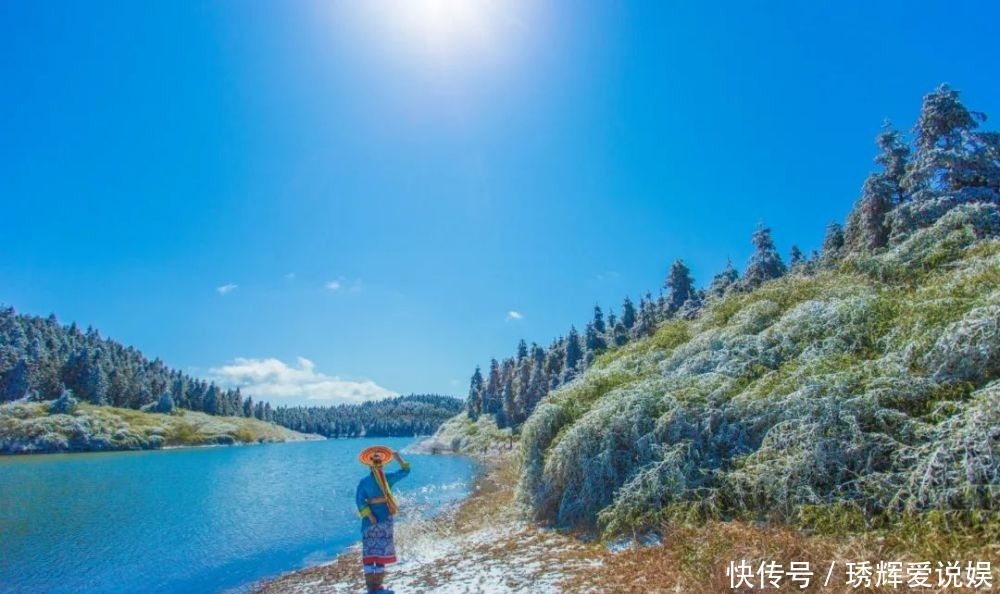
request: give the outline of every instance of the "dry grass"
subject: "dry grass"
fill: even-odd
[[[1000,584],[1000,545],[980,540],[967,540],[947,546],[936,556],[928,551],[936,549],[933,534],[924,534],[925,540],[912,541],[907,534],[891,535],[870,534],[841,537],[809,535],[787,528],[763,527],[743,522],[711,522],[697,527],[676,528],[665,532],[662,546],[634,547],[619,553],[604,552],[600,554],[601,564],[585,568],[565,580],[562,585],[566,592],[638,594],[670,593],[701,594],[734,592],[727,571],[730,562],[739,563],[744,559],[756,570],[762,562],[775,562],[787,569],[792,561],[807,562],[814,574],[806,592],[827,594],[853,592],[893,591],[892,588],[854,588],[847,584],[846,562],[869,561],[874,568],[879,561],[917,562],[929,560],[934,568],[937,561],[957,560],[962,562],[991,561],[994,589]],[[785,579],[779,590],[798,591],[798,587]],[[828,585],[823,586],[832,562],[834,566]],[[910,592],[929,591],[904,586],[901,590]],[[760,592],[759,579],[754,589]],[[952,591],[947,588],[932,591]],[[936,579],[932,572],[931,583]]]

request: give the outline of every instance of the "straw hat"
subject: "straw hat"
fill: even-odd
[[[378,453],[382,458],[381,465],[385,465],[392,461],[393,457],[393,453],[391,449],[385,446],[372,446],[363,450],[359,455],[359,461],[363,464],[370,466],[375,464],[373,460],[374,456]]]

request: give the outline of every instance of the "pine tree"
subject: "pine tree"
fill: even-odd
[[[790,249],[789,258],[789,269],[793,272],[799,272],[803,270],[806,262],[803,254],[798,246],[793,244]]]
[[[532,398],[530,391],[530,382],[533,369],[533,357],[526,356],[517,362],[513,390],[513,407],[508,417],[512,426],[520,425],[527,417],[530,413],[529,408],[529,403]]]
[[[651,335],[656,326],[656,306],[652,299],[651,294],[647,293],[646,296],[640,299],[638,315],[636,324],[632,327],[632,335],[638,338]]]
[[[588,353],[598,354],[607,348],[607,344],[603,334],[599,333],[594,322],[589,322],[585,328],[585,345]]]
[[[634,305],[630,298],[626,296],[623,302],[622,309],[622,316],[621,321],[626,330],[631,330],[636,322],[636,310]]]
[[[583,357],[583,352],[580,342],[580,337],[575,327],[572,326],[566,339],[565,350],[565,358],[563,368],[564,383],[569,381],[579,372],[578,366]]]
[[[757,288],[766,281],[781,277],[785,274],[786,269],[773,243],[770,229],[762,225],[757,228],[752,237],[752,242],[755,248],[755,252],[751,257],[742,280],[741,287],[745,290],[751,290]]]
[[[678,311],[685,303],[694,296],[694,283],[688,268],[681,259],[677,259],[672,264],[667,278],[664,283],[664,288],[668,290],[669,294],[666,303],[666,312],[671,315]]]
[[[202,407],[202,410],[208,414],[212,414],[213,415],[218,414],[219,406],[219,391],[213,383],[208,389],[205,395]]]
[[[519,361],[524,358],[528,355],[528,348],[526,343],[524,339],[521,339],[518,344],[517,349],[517,360]]]
[[[869,251],[885,246],[888,242],[889,230],[886,224],[886,216],[891,210],[897,191],[883,175],[875,173],[866,178],[862,191],[862,196],[849,214],[843,236],[846,249],[852,252]]]
[[[27,360],[22,356],[15,362],[14,366],[4,373],[0,379],[0,402],[16,400],[24,397],[28,395],[30,391],[29,377],[30,373]]]
[[[485,414],[496,414],[502,407],[502,378],[501,373],[500,364],[494,357],[491,361],[482,400],[482,408],[481,412]]]
[[[243,416],[249,418],[254,417],[254,403],[252,397],[248,396],[245,400],[243,404]]]
[[[549,379],[549,389],[555,389],[560,385],[563,373],[563,366],[565,359],[564,346],[565,340],[561,337],[552,342],[546,353],[546,360],[545,367],[546,375]]]
[[[974,198],[984,197],[994,201],[1000,200],[1000,157],[996,152],[995,135],[981,135],[973,132],[986,117],[981,113],[969,111],[960,101],[958,92],[944,84],[924,97],[921,112],[914,130],[916,150],[901,183],[904,190],[918,200],[923,200],[947,193],[954,193],[965,188],[976,188],[982,191],[970,194]]]
[[[902,185],[909,160],[910,150],[899,132],[886,122],[876,141],[880,151],[874,161],[882,167],[881,171],[874,172],[865,180],[862,190],[862,195],[848,216],[844,237],[845,246],[850,252],[869,251],[885,246],[888,241],[889,231],[886,221],[886,216],[894,205],[902,203],[905,196]]]
[[[483,379],[480,367],[477,365],[470,381],[470,386],[467,398],[466,408],[469,417],[475,420],[482,413],[483,385]]]
[[[603,313],[601,309],[597,304],[594,307],[593,319],[592,323],[594,328],[596,332],[603,335],[606,331],[607,328],[605,322]]]
[[[547,394],[549,385],[549,377],[545,370],[547,357],[544,350],[539,347],[533,354],[533,361],[528,386],[524,400],[524,409],[523,414],[526,419],[529,416],[543,397]]]
[[[612,328],[612,337],[613,343],[617,346],[623,346],[629,341],[629,333],[624,324],[619,320]]]
[[[499,409],[496,413],[496,420],[498,427],[503,428],[509,426],[515,422],[516,412],[515,392],[514,385],[516,374],[516,363],[514,359],[505,359],[502,370],[502,385],[500,399],[501,400]]]
[[[890,204],[900,204],[904,199],[904,193],[902,187],[902,182],[909,164],[911,150],[899,131],[894,128],[888,120],[884,122],[882,131],[875,140],[880,150],[874,161],[883,168],[879,176],[884,180],[891,192]]]
[[[843,228],[835,221],[831,221],[827,226],[821,254],[821,262],[825,265],[831,265],[841,258],[845,241]]]
[[[708,291],[709,296],[719,298],[723,296],[732,288],[736,286],[739,280],[739,273],[732,264],[732,261],[727,259],[726,267],[720,272],[714,276],[709,286]]]

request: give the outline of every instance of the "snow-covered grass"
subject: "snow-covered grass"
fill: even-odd
[[[510,428],[498,428],[493,416],[483,415],[473,422],[464,412],[451,418],[441,425],[434,435],[423,441],[417,446],[420,451],[433,454],[450,453],[464,454],[482,457],[507,451],[512,449],[515,439]]]
[[[840,529],[872,527],[882,521],[912,514],[976,510],[1000,513],[1000,408],[996,406],[1000,373],[1000,210],[995,204],[970,204],[956,208],[877,255],[851,255],[834,268],[782,277],[748,293],[733,293],[711,303],[698,319],[668,321],[652,337],[603,354],[585,374],[544,399],[522,430],[523,469],[518,494],[537,520],[562,526],[599,527],[609,534],[713,518],[776,519],[799,525],[829,524],[830,517],[841,518]]]
[[[41,453],[75,451],[156,449],[164,447],[290,441],[314,438],[276,425],[248,418],[211,416],[203,413],[177,409],[173,414],[162,414],[105,406],[97,406],[81,403],[65,414],[50,414],[51,402],[14,402],[0,405],[0,453]]]

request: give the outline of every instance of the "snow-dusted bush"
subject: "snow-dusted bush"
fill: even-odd
[[[960,320],[952,324],[944,331],[924,358],[924,364],[930,371],[935,381],[966,381],[979,382],[983,380],[1000,376],[1000,304],[974,308]],[[996,300],[1000,303],[1000,289]]]
[[[76,409],[77,401],[70,390],[64,389],[59,397],[52,401],[49,410],[51,414],[70,414]]]
[[[1000,510],[1000,381],[995,381],[973,394],[967,401],[942,403],[941,407],[955,409],[942,422],[926,428],[925,439],[899,453],[897,465],[907,469],[905,480],[899,487],[892,503],[909,512],[927,509],[979,509]]]

